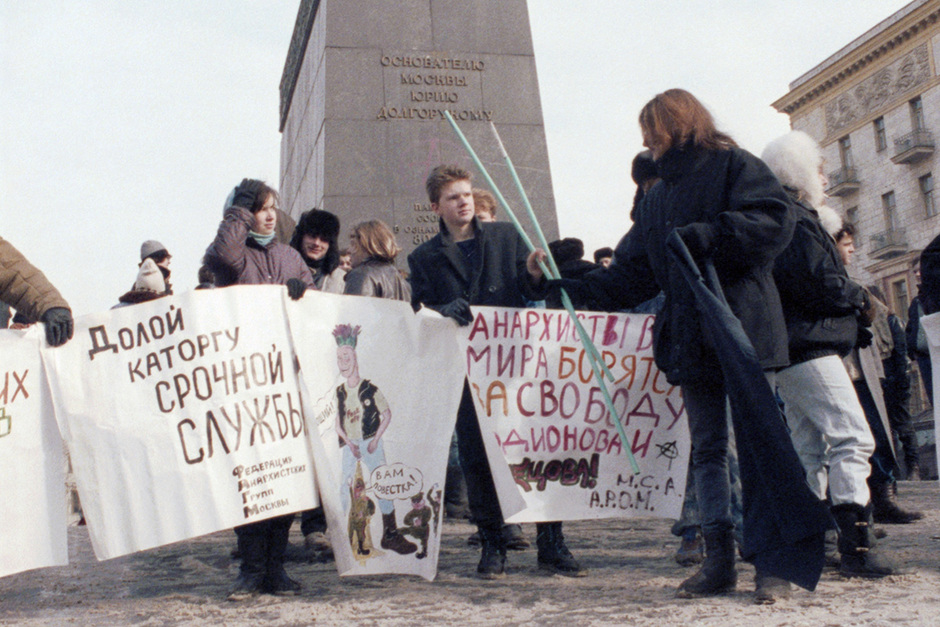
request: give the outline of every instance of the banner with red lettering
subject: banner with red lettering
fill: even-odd
[[[583,313],[577,314],[615,379],[606,384],[641,472],[633,475],[622,442],[569,315],[565,311],[473,307],[474,319],[463,345],[465,364],[501,503],[523,496],[526,506],[522,512],[506,518],[512,522],[528,522],[646,516],[678,518],[684,494],[690,446],[683,401],[678,387],[671,386],[652,361],[652,315]]]
[[[63,447],[54,418],[47,384],[42,369],[39,347],[44,340],[42,327],[25,332],[0,330],[0,352],[3,356],[3,365],[0,369],[0,503],[0,576],[41,567],[68,564],[66,525],[65,461]]]
[[[300,301],[288,303],[287,310],[303,378],[305,407],[311,431],[320,436],[312,439],[319,483],[338,571],[343,575],[390,573],[415,574],[433,581],[437,568],[443,515],[442,504],[446,463],[464,378],[455,322],[427,312],[415,314],[408,303],[384,299],[309,292]]]
[[[190,292],[77,318],[74,338],[62,347],[42,349],[60,431],[68,444],[93,548],[101,560],[316,506],[315,481],[284,305],[286,293],[282,286],[240,286]]]

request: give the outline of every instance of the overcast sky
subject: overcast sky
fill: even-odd
[[[141,241],[159,239],[173,252],[173,282],[178,292],[193,287],[200,259],[217,228],[225,195],[244,175],[279,182],[278,86],[297,10],[297,0],[167,0],[163,2],[0,0],[0,233],[45,272],[79,314],[106,309],[133,285]],[[528,0],[561,235],[583,238],[588,250],[615,243],[626,230],[634,187],[629,177],[629,161],[642,146],[636,120],[639,108],[654,95],[673,86],[687,88],[709,106],[723,129],[754,153],[788,129],[787,117],[776,113],[769,104],[786,93],[791,81],[907,3],[899,0],[791,0],[785,3],[749,0],[662,0],[653,3],[630,0]]]

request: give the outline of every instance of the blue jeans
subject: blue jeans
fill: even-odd
[[[731,492],[728,466],[729,432],[726,404],[726,392],[723,384],[710,384],[687,383],[681,385],[691,438],[691,461],[701,526],[704,534],[731,530],[734,526],[731,510]]]
[[[734,534],[737,542],[743,545],[743,511],[742,488],[733,431],[731,428],[729,434],[728,457],[728,476],[731,493],[731,511],[734,524]],[[701,527],[701,522],[698,505],[696,483],[691,462],[688,468],[686,490],[679,519],[674,523],[671,529],[672,534],[682,538],[689,529]],[[727,411],[727,418],[730,424],[730,411]]]
[[[367,447],[372,438],[359,440],[350,438],[351,442],[358,446],[361,458],[357,459],[352,453],[349,446],[343,446],[342,451],[342,480],[340,492],[342,506],[345,511],[349,509],[351,499],[349,491],[354,475],[357,461],[361,461],[363,468],[363,474],[367,484],[371,473],[377,468],[386,464],[383,444],[380,440],[373,454],[369,453]],[[394,502],[376,497],[381,514],[388,514],[394,512]]]

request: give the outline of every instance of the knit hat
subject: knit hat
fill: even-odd
[[[163,293],[166,289],[163,275],[160,270],[152,259],[145,259],[140,266],[137,279],[134,284],[134,290],[145,291],[151,291],[157,293]]]
[[[146,240],[141,246],[140,256],[142,261],[154,254],[163,251],[168,253],[167,249],[159,242],[155,240]]]

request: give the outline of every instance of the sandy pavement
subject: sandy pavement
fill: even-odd
[[[229,557],[235,535],[228,531],[104,562],[96,562],[84,527],[69,528],[70,564],[65,567],[42,569],[0,579],[0,625],[127,625],[150,626],[191,625],[440,625],[716,625],[857,626],[940,625],[940,484],[936,481],[900,484],[901,504],[923,510],[927,518],[913,525],[885,526],[889,536],[880,542],[883,548],[915,571],[881,581],[847,580],[827,570],[816,592],[795,591],[791,598],[768,607],[752,603],[753,568],[739,561],[739,591],[722,597],[692,600],[674,599],[675,586],[693,571],[680,567],[671,559],[679,541],[668,533],[670,521],[657,519],[594,521],[565,524],[571,550],[590,571],[588,577],[573,579],[542,574],[536,569],[535,549],[509,553],[509,577],[494,583],[473,577],[478,551],[465,545],[472,528],[464,523],[446,522],[438,577],[434,582],[402,576],[339,578],[332,564],[290,561],[287,571],[305,586],[302,595],[292,598],[261,597],[239,604],[224,600],[237,572],[237,563]],[[291,543],[303,544],[295,523]],[[526,534],[534,537],[534,525],[526,525]]]

